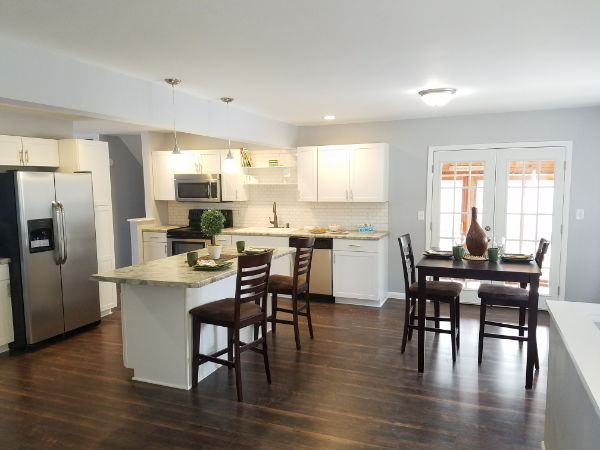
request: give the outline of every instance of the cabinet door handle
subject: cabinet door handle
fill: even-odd
[[[348,195],[348,190],[346,190],[345,193],[345,198],[347,201],[349,196]]]
[[[353,190],[350,190],[350,199],[353,200]]]
[[[25,164],[28,165],[29,161],[29,155],[28,150],[25,150]]]
[[[165,244],[164,249],[165,254],[167,254],[167,244]]]
[[[361,245],[359,244],[350,244],[347,246],[352,247],[361,247]]]

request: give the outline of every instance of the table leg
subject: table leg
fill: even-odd
[[[425,328],[426,302],[425,294],[426,280],[426,276],[422,268],[418,272],[418,285],[419,289],[418,296],[418,372],[422,373],[424,370],[424,350]]]
[[[528,308],[529,310],[527,315],[528,319],[527,359],[526,370],[526,389],[532,388],[533,380],[534,365],[536,358],[537,339],[536,336],[537,326],[538,304],[539,296],[538,292],[539,282],[539,276],[534,276],[530,281],[529,301]]]

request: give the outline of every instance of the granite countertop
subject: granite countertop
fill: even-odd
[[[10,258],[0,258],[0,265],[7,264],[9,264],[11,260]]]
[[[123,268],[92,275],[92,279],[99,281],[140,285],[176,287],[198,288],[237,274],[237,261],[228,269],[221,271],[195,271],[188,266],[185,253],[169,257],[151,261],[147,263]],[[295,248],[279,247],[274,250],[273,258],[276,259],[295,252]],[[237,251],[235,246],[223,246],[222,254],[236,255]],[[199,256],[206,256],[209,252],[205,249],[198,250]]]
[[[180,225],[145,225],[141,227],[142,232],[143,231],[164,232],[165,232],[172,229],[179,228],[182,226]]]
[[[365,240],[378,240],[389,235],[388,231],[359,232],[355,231],[350,231],[346,234],[333,233],[329,232],[318,234],[311,233],[303,229],[291,228],[287,231],[280,231],[272,232],[265,228],[266,229],[258,231],[248,227],[235,227],[223,229],[221,234],[226,235],[241,235],[264,236],[279,236],[283,237],[296,236],[314,236],[318,238],[352,239]]]

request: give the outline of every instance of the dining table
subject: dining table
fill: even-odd
[[[526,375],[525,386],[527,390],[532,387],[536,347],[537,314],[539,297],[538,289],[541,270],[535,261],[527,262],[491,262],[487,260],[457,260],[453,258],[442,258],[425,256],[417,263],[418,278],[418,373],[424,372],[425,316],[426,306],[425,283],[428,276],[434,279],[445,278],[485,280],[505,282],[517,282],[522,286],[529,285],[528,309],[528,325]]]

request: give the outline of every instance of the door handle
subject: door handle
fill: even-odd
[[[352,247],[361,247],[361,245],[359,244],[350,244],[347,246]]]
[[[61,224],[62,244],[63,242],[62,249],[62,260],[61,264],[66,263],[68,254],[67,247],[68,247],[66,231],[65,209],[63,204],[58,200],[58,204],[60,208],[61,220]]]
[[[28,150],[25,150],[25,164],[28,165],[29,161],[29,155]]]
[[[57,201],[52,201],[53,213],[53,224],[54,230],[55,252],[55,259],[57,264],[61,264],[62,260],[62,241],[60,219],[61,217],[60,212],[60,208]]]
[[[353,200],[353,190],[350,190],[350,199]]]
[[[345,198],[347,201],[349,197],[348,193],[348,190],[346,190],[345,193]]]
[[[23,154],[23,150],[22,147],[18,152],[19,162],[22,166],[24,163]]]

